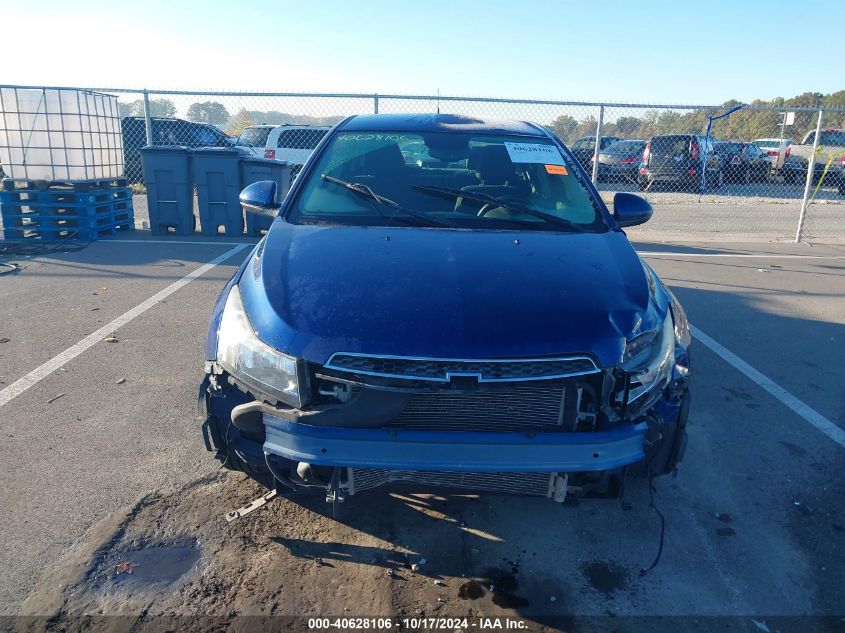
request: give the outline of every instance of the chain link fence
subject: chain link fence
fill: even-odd
[[[550,128],[568,145],[610,206],[615,192],[634,191],[646,197],[656,210],[651,221],[630,231],[642,240],[842,240],[845,236],[845,130],[845,108],[827,108],[810,105],[749,105],[734,103],[719,105],[660,105],[524,100],[436,96],[146,91],[95,88],[117,97],[122,129],[126,176],[136,185],[136,221],[143,222],[146,204],[139,148],[147,145],[234,146],[255,155],[301,164],[328,128],[352,114],[436,112],[487,118],[527,120]]]

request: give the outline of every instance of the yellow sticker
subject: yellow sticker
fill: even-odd
[[[568,172],[565,166],[563,165],[546,164],[545,168],[548,174],[559,175],[568,175]]]

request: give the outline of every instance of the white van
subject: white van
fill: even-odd
[[[295,176],[322,139],[331,128],[327,126],[302,126],[286,124],[274,127],[268,134],[263,157],[288,162],[293,166],[291,176]]]

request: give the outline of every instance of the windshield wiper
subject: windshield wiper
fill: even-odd
[[[346,181],[323,173],[320,177],[325,181],[333,183],[342,186],[368,200],[377,202],[391,209],[419,219],[432,226],[438,226],[453,227],[454,225],[438,218],[433,217],[423,212],[415,211],[402,206],[392,200],[373,191],[368,185]],[[379,215],[388,219],[402,219],[395,216],[388,216],[381,212],[375,204],[373,207]]]
[[[516,212],[542,219],[551,224],[576,232],[586,232],[583,227],[570,221],[548,213],[499,199],[493,196],[479,192],[469,192],[459,189],[435,186],[425,186],[413,185],[412,189],[425,193],[437,195],[444,195],[454,198],[466,198],[477,202],[493,204]]]

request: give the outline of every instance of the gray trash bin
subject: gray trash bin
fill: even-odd
[[[140,149],[143,168],[144,183],[146,187],[150,228],[153,234],[164,234],[171,232],[180,235],[187,235],[195,232],[195,219],[193,213],[193,186],[191,181],[190,160],[189,150],[185,147],[177,146],[148,146]]]
[[[255,182],[267,180],[274,181],[277,185],[276,202],[280,203],[287,193],[290,187],[291,166],[287,163],[271,159],[244,157],[241,161],[241,183],[243,187]],[[273,218],[252,213],[246,213],[246,230],[248,235],[257,236],[270,228]]]
[[[218,235],[222,226],[225,235],[242,235],[244,230],[243,214],[239,201],[239,194],[241,189],[240,178],[239,161],[243,153],[235,148],[210,148],[195,148],[191,153],[193,179],[197,189],[201,234],[206,235]]]

